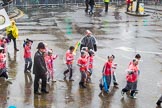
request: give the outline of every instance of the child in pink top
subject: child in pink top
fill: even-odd
[[[31,53],[31,49],[32,41],[28,40],[27,40],[24,45],[24,55],[25,63],[25,67],[24,71],[25,73],[28,72],[30,73],[31,72],[32,62]]]
[[[51,49],[50,51],[49,49],[48,54],[49,55],[45,56],[45,60],[48,72],[49,72],[49,75],[48,82],[50,79],[55,82],[54,77],[54,67],[53,63],[54,61],[58,56],[57,55],[53,55],[53,51]]]

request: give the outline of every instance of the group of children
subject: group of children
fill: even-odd
[[[86,88],[86,84],[91,81],[91,76],[93,72],[94,50],[88,50],[88,48],[87,47],[83,47],[80,52],[80,56],[77,61],[77,66],[78,64],[81,75],[81,81],[80,79],[79,86],[82,88]],[[127,70],[127,74],[126,77],[127,83],[125,88],[123,88],[121,92],[121,93],[123,97],[124,93],[130,94],[130,97],[135,98],[136,98],[135,96],[137,92],[137,82],[138,76],[140,73],[138,66],[138,63],[141,57],[140,54],[137,54],[134,59],[130,62]],[[113,80],[113,83],[115,87],[118,87],[118,85],[115,74],[115,69],[117,68],[117,64],[115,63],[114,62],[115,57],[114,55],[110,55],[109,57],[108,55],[108,59],[107,61],[104,65],[102,73],[102,78],[100,81],[99,88],[100,86],[101,91],[106,91],[104,92],[108,93],[110,88],[111,80]],[[65,75],[69,72],[70,73],[69,80],[73,81],[72,76],[72,66],[74,58],[73,52],[75,48],[72,45],[66,53],[66,62],[68,69],[64,71],[64,79],[66,79],[67,75]]]
[[[87,47],[83,47],[80,52],[80,56],[77,61],[77,66],[78,64],[81,75],[81,79],[79,83],[79,86],[82,88],[86,88],[86,84],[91,81],[91,76],[93,72],[93,68],[94,54],[95,54],[93,50],[88,50],[88,48]],[[128,68],[126,71],[127,72],[126,79],[127,81],[126,85],[121,91],[122,96],[124,96],[125,92],[129,97],[133,98],[136,98],[136,94],[138,93],[137,87],[138,77],[140,73],[138,66],[139,61],[141,58],[140,54],[136,54],[134,59],[129,63]],[[101,93],[104,92],[108,93],[110,88],[111,80],[112,78],[114,86],[117,87],[118,85],[115,74],[115,69],[117,68],[117,64],[113,62],[115,58],[115,56],[113,55],[109,55],[107,60],[103,67],[102,73],[102,77],[100,81],[99,88],[100,86]],[[29,78],[30,81],[32,81],[31,73],[32,63],[31,52],[31,48],[33,41],[29,39],[26,39],[23,44],[24,50],[25,67],[24,70],[25,76],[25,80],[27,80]],[[53,53],[52,49],[48,49],[47,44],[44,52],[44,58],[48,72],[47,77],[47,83],[51,81],[54,82],[55,82],[54,73],[54,68],[53,64],[54,60],[58,57],[57,55],[53,55]],[[7,40],[2,36],[0,36],[0,77],[4,77],[4,78],[8,79],[8,76],[6,66],[6,46]],[[74,59],[74,51],[75,47],[71,46],[70,46],[66,53],[66,58],[67,70],[64,71],[64,78],[66,81],[67,73],[70,73],[69,77],[69,81],[74,81],[72,78],[73,74],[73,70],[72,67]],[[157,105],[160,105],[161,101],[159,100],[158,99]]]
[[[26,39],[24,42],[23,46],[24,48],[24,52],[25,66],[24,70],[25,76],[25,80],[28,81],[28,77],[31,82],[32,80],[31,73],[32,63],[31,52],[31,48],[33,41],[29,39]],[[54,60],[58,57],[57,55],[53,55],[53,50],[48,48],[47,44],[43,43],[46,45],[46,48],[44,52],[45,52],[44,55],[44,59],[46,64],[47,70],[48,71],[47,74],[47,83],[51,82],[49,81],[55,82],[54,75],[54,68],[53,64]]]
[[[78,59],[77,62],[77,66],[78,64],[81,75],[81,79],[79,83],[80,87],[85,88],[87,87],[85,85],[86,83],[91,81],[91,76],[93,72],[93,67],[94,51],[92,50],[88,50],[88,48],[87,47],[83,47],[81,50],[81,55]],[[70,81],[75,81],[72,78],[72,66],[74,59],[74,53],[73,55],[75,47],[71,46],[70,46],[69,50],[67,50],[66,54],[66,58],[67,70],[64,71],[64,79],[66,79],[68,71],[70,73],[69,78]]]
[[[94,54],[95,54],[93,50],[88,50],[88,48],[87,47],[83,47],[80,52],[80,56],[77,61],[77,66],[78,64],[81,75],[81,79],[79,83],[79,86],[82,88],[86,88],[86,84],[91,81],[91,76],[93,72],[93,68]],[[126,78],[127,82],[126,86],[121,90],[122,95],[124,95],[124,93],[130,94],[130,97],[135,98],[135,96],[137,92],[137,83],[138,77],[140,73],[138,66],[138,63],[141,57],[139,54],[137,54],[134,59],[130,62],[128,67],[127,72]],[[107,62],[104,65],[102,73],[102,77],[100,85],[100,89],[108,93],[110,88],[111,80],[112,78],[114,86],[117,86],[118,84],[116,80],[115,71],[117,64],[114,63],[115,56],[113,55],[109,55],[108,58]],[[31,82],[32,80],[31,73],[32,63],[31,52],[31,48],[33,41],[29,39],[26,39],[23,44],[24,50],[25,67],[24,70],[25,75],[25,79],[26,81],[28,77]],[[47,44],[44,55],[44,58],[48,72],[47,77],[47,82],[54,81],[55,83],[54,74],[54,68],[53,64],[54,60],[58,57],[57,55],[53,55],[53,53],[52,49],[48,49]],[[0,77],[4,77],[7,79],[8,77],[6,67],[6,40],[1,35],[0,37]],[[68,71],[70,73],[69,78],[70,81],[74,81],[72,78],[73,74],[73,70],[72,67],[74,59],[74,51],[75,47],[71,46],[70,46],[69,50],[67,50],[66,54],[66,58],[67,70],[64,71],[64,79],[66,79]]]
[[[140,73],[138,66],[138,63],[141,57],[140,54],[137,54],[134,59],[130,62],[127,70],[127,74],[126,77],[127,83],[125,88],[123,88],[121,92],[121,93],[123,97],[124,93],[126,93],[132,98],[136,98],[137,88],[137,82],[138,76]],[[110,55],[112,56],[108,56],[108,60],[104,65],[102,73],[103,74],[100,85],[99,85],[101,90],[107,92],[108,94],[110,87],[112,77],[113,78],[114,86],[119,85],[117,84],[119,83],[115,82],[116,78],[114,73],[114,69],[116,69],[117,64],[114,64],[113,61],[115,57],[114,55]]]
[[[77,62],[77,64],[79,67],[81,75],[81,79],[79,83],[79,86],[82,88],[86,88],[86,86],[85,85],[89,82],[91,82],[91,76],[93,72],[93,67],[94,55],[94,51],[90,49],[89,51],[88,48],[84,47],[83,47],[81,51],[81,55],[78,59]]]

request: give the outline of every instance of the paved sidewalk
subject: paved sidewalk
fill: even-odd
[[[158,5],[145,5],[145,9],[153,10],[162,11],[162,4]]]
[[[155,12],[160,14],[161,16],[162,14],[162,4],[160,5],[155,6],[157,5],[145,5],[145,12],[151,13],[155,13]]]
[[[20,9],[16,8],[11,12],[9,14],[9,18],[12,19],[16,19],[24,15],[24,14]]]

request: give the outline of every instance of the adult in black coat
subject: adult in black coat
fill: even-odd
[[[47,72],[47,70],[43,54],[44,54],[45,50],[45,46],[41,41],[38,45],[37,49],[39,50],[35,53],[34,59],[33,72],[35,74],[34,85],[34,93],[39,95],[40,94],[41,94],[38,89],[39,87],[39,79],[42,79],[41,92],[44,93],[48,93],[48,91],[46,89]]]

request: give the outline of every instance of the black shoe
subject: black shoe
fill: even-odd
[[[74,79],[70,78],[69,81],[74,81]]]
[[[39,95],[41,95],[41,93],[37,91],[35,91],[34,94]]]
[[[119,84],[116,82],[114,82],[114,86],[118,86]]]
[[[19,51],[19,49],[15,49],[15,51]]]
[[[158,100],[156,104],[158,105],[156,106],[160,106],[161,105],[161,101]]]
[[[66,74],[64,72],[64,80],[66,80]]]
[[[100,89],[102,92],[103,88],[103,85],[101,84],[99,84]]]
[[[43,93],[48,94],[49,92],[45,90],[46,91],[40,91]]]
[[[86,88],[86,86],[82,83],[84,82],[79,82],[80,89],[81,88]]]

